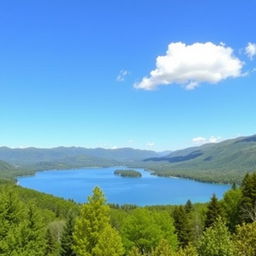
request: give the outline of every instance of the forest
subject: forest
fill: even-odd
[[[124,177],[137,178],[141,177],[142,176],[141,173],[135,170],[128,170],[130,169],[126,170],[118,169],[114,171],[114,174],[118,176]]]
[[[107,203],[104,193],[100,188],[95,187],[85,204],[80,204],[28,189],[23,188],[6,181],[0,182],[0,255],[23,256],[136,256],[144,255],[149,256],[256,256],[256,173],[246,174],[240,187],[233,185],[232,189],[225,193],[224,197],[220,201],[214,194],[208,204],[193,204],[189,199],[185,205],[171,205],[139,207],[132,205],[112,205]]]

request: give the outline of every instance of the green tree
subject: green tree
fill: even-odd
[[[198,250],[200,256],[234,256],[233,244],[231,238],[231,236],[225,224],[221,218],[218,218],[213,225],[205,231],[202,238],[199,243]]]
[[[124,222],[121,230],[124,243],[127,250],[132,249],[130,248],[134,247],[138,248],[142,254],[147,253],[157,246],[159,242],[163,239],[167,240],[171,247],[175,248],[177,244],[177,238],[174,232],[174,227],[170,215],[166,212],[157,212],[148,210],[144,208],[139,208],[132,211],[127,217]]]
[[[153,256],[175,256],[175,253],[173,249],[168,242],[169,241],[167,241],[163,239],[163,240],[160,241],[158,245],[152,252],[150,255]]]
[[[61,243],[60,241],[61,246],[60,251],[60,256],[74,256],[76,255],[73,249],[73,245],[74,241],[73,240],[74,222],[74,218],[72,214],[69,214],[68,218],[65,225],[61,238]]]
[[[190,213],[191,213],[193,209],[193,205],[191,201],[192,200],[188,200],[185,205],[184,208],[185,208],[185,212],[189,214]]]
[[[211,200],[208,205],[206,214],[205,227],[207,228],[213,225],[218,218],[223,216],[223,211],[221,206],[215,194],[214,193],[211,199]]]
[[[246,224],[242,224],[242,225],[237,227],[236,234],[234,235],[234,239],[235,255],[238,256],[255,256],[256,254],[256,222],[252,223]]]
[[[242,196],[240,205],[239,209],[239,213],[240,219],[239,217],[240,223],[246,222],[244,223],[250,223],[254,221],[256,221],[256,173],[251,173],[253,174],[247,174],[244,178],[241,187],[242,192]]]
[[[99,237],[99,239],[96,246],[93,248],[92,253],[93,251],[92,255],[99,256],[120,256],[124,254],[124,249],[123,247],[121,238],[118,232],[113,228],[109,225],[107,225],[102,232]]]
[[[128,256],[142,256],[142,255],[139,250],[138,248],[134,247],[132,247],[128,253]]]
[[[56,254],[57,246],[55,239],[54,240],[53,235],[50,229],[48,228],[46,232],[46,238],[45,251],[45,255],[50,256],[54,256]]]
[[[93,195],[88,197],[88,203],[84,204],[81,209],[81,214],[76,220],[74,228],[73,236],[74,240],[74,244],[73,248],[78,256],[96,256],[100,249],[103,243],[102,238],[103,234],[106,238],[107,234],[105,233],[110,231],[110,215],[110,209],[106,202],[103,192],[97,187],[93,191]],[[123,255],[118,253],[120,252],[121,245],[114,244],[113,237],[117,238],[118,237],[115,231],[112,229],[109,235],[110,238],[108,248],[112,247],[116,249],[115,255]]]
[[[187,245],[190,240],[191,232],[188,219],[188,215],[186,212],[184,207],[182,206],[179,206],[175,207],[172,215],[174,220],[174,224],[177,236],[181,246],[183,247]]]
[[[193,246],[190,244],[184,248],[182,248],[177,252],[176,256],[198,256],[197,249]]]
[[[239,225],[239,208],[242,196],[241,190],[239,189],[232,189],[225,193],[224,196],[222,203],[223,208],[224,212],[227,222],[227,226],[228,226],[230,231],[233,232],[235,231],[235,228],[238,223]]]

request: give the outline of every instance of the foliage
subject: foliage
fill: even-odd
[[[172,215],[174,220],[175,231],[177,235],[179,242],[182,247],[186,246],[190,240],[191,233],[188,218],[188,214],[183,206],[176,206],[174,210]]]
[[[252,223],[246,224],[242,224],[242,225],[237,227],[236,233],[234,236],[234,243],[235,255],[238,256],[255,256],[256,254],[256,222]]]
[[[105,241],[102,241],[107,238],[107,234],[109,231],[109,241],[107,254],[108,252],[109,254],[111,246],[114,251],[110,251],[116,255],[122,255],[122,250],[121,239],[120,242],[118,238],[118,234],[110,225],[110,209],[106,202],[103,192],[97,187],[93,191],[93,195],[88,197],[88,203],[84,204],[81,209],[81,214],[76,220],[73,234],[74,242],[73,248],[78,256],[82,256],[101,255],[102,251],[102,247]]]
[[[206,214],[205,227],[207,228],[212,226],[219,217],[223,216],[223,213],[221,205],[218,201],[218,200],[215,194],[212,197],[210,202],[209,202]]]
[[[200,256],[233,256],[234,254],[233,245],[231,240],[231,236],[225,224],[221,218],[218,218],[214,224],[209,228],[205,231],[198,246],[198,252]]]
[[[122,177],[125,177],[138,178],[142,176],[140,172],[133,170],[116,170],[115,169],[114,174]]]
[[[124,244],[127,250],[133,247],[137,247],[141,253],[149,252],[153,248],[157,246],[162,239],[167,240],[171,247],[175,248],[177,244],[177,239],[174,233],[174,228],[172,220],[170,216],[167,212],[162,212],[150,211],[144,208],[139,208],[132,211],[127,217],[124,221],[121,231],[123,238]]]
[[[228,227],[231,232],[234,232],[235,230],[236,225],[239,224],[239,208],[242,196],[241,190],[236,188],[232,188],[231,190],[227,191],[224,195],[224,197],[222,203],[222,207],[224,211],[225,219],[226,217]]]

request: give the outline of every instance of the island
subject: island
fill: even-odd
[[[118,169],[114,171],[114,174],[122,177],[137,178],[138,178],[142,177],[141,173],[135,170],[124,170]]]

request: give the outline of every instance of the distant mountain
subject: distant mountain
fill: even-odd
[[[144,160],[144,165],[154,169],[157,174],[166,176],[171,175],[189,177],[203,180],[212,181],[229,182],[236,181],[234,182],[240,181],[246,172],[256,171],[256,135],[243,137],[228,140],[218,143],[214,143],[202,145],[203,146],[189,148],[172,152],[165,156],[148,158]]]
[[[159,155],[156,152],[147,150],[141,150],[129,148],[111,149],[107,149],[101,148],[91,149],[79,147],[60,147],[48,149],[34,148],[14,149],[6,147],[0,147],[0,159],[9,163],[21,166],[28,165],[32,165],[40,163],[48,163],[48,164],[56,162],[63,163],[74,163],[74,166],[81,165],[85,164],[85,166],[94,164],[98,165],[115,164],[122,162],[132,162],[142,160],[146,158],[155,157]]]

